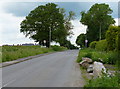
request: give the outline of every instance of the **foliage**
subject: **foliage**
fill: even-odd
[[[88,53],[83,56],[85,57],[92,58],[92,54],[93,53],[89,52]]]
[[[103,63],[110,64],[116,64],[119,59],[118,53],[114,51],[107,52],[103,51],[98,51],[94,49],[86,48],[88,49],[83,49],[79,51],[79,54],[77,60],[78,64],[82,59],[82,57],[88,57],[92,59],[94,61],[100,61],[102,58]]]
[[[76,42],[77,45],[80,45],[81,48],[84,48],[85,46],[85,41],[86,35],[85,34],[81,34],[77,37]]]
[[[69,49],[78,49],[78,47],[77,47],[72,44],[71,43],[71,42],[67,40],[63,40],[65,41],[62,41],[61,46],[67,47]]]
[[[117,36],[118,35],[118,30],[120,30],[120,27],[117,26],[113,26],[111,25],[111,26],[109,26],[109,29],[107,30],[107,32],[106,31],[107,49],[108,51],[116,49],[116,46],[118,47],[118,45],[116,45],[116,41],[119,42],[118,40],[120,39]],[[117,39],[117,40],[116,40]]]
[[[80,49],[76,62],[77,60],[78,64],[81,60],[82,62],[82,57],[88,57],[90,55],[91,57],[91,53],[89,53],[93,51],[93,49],[87,48],[83,48],[85,49]]]
[[[99,41],[98,41],[95,47],[96,50],[102,51],[106,51],[107,49],[107,44],[106,40],[101,40]]]
[[[120,53],[120,30],[118,30],[118,33],[116,39],[116,47],[117,51],[119,51]]]
[[[88,29],[87,27],[87,32],[86,34],[88,38],[87,38],[89,41],[89,43],[93,41],[97,41],[97,40],[101,39],[105,39],[105,33],[108,28],[110,24],[114,24],[115,22],[113,18],[112,18],[110,14],[112,13],[112,11],[108,4],[99,4],[98,3],[94,4],[87,12],[82,11],[81,14],[82,17],[81,18],[80,22],[85,25],[87,25]],[[103,38],[100,38],[100,33],[102,37]]]
[[[40,45],[43,45],[44,43],[44,39],[46,42],[45,44],[48,48],[50,44],[50,41],[54,41],[59,42],[61,45],[61,41],[65,39],[66,39],[67,36],[71,34],[71,31],[70,31],[72,28],[73,27],[70,21],[72,19],[73,19],[74,12],[70,11],[69,14],[69,16],[66,16],[65,11],[64,9],[58,7],[56,4],[52,3],[47,3],[49,4],[39,6],[30,12],[28,16],[26,16],[25,21],[24,19],[21,23],[21,27],[20,32],[24,33],[26,37],[27,36],[28,36],[33,39],[37,42],[39,42]],[[50,34],[52,35],[50,38]],[[51,37],[51,40],[50,39]]]
[[[71,45],[67,48],[72,50],[73,49],[80,49],[78,47],[72,44],[70,44]]]
[[[67,50],[67,48],[60,46],[55,45],[50,47],[55,51],[60,51]]]
[[[91,42],[89,47],[95,49],[97,42],[98,41],[95,41]]]
[[[57,50],[53,48],[42,48],[39,46],[2,46],[2,62],[10,61],[15,60],[19,58],[22,58],[35,55],[46,53],[55,51],[59,51],[66,50],[66,48],[64,47],[57,47]]]
[[[116,63],[119,58],[117,55],[117,52],[105,52],[101,51],[103,52],[98,51],[97,53],[97,51],[92,53],[92,57],[93,61],[100,61],[98,60],[102,59],[103,63],[110,64],[116,64]]]
[[[120,86],[120,84],[118,82],[118,76],[108,77],[106,76],[105,78],[103,75],[103,77],[90,80],[89,80],[88,84],[87,84],[84,86],[85,88],[86,89],[89,87],[96,87],[94,88],[98,87],[100,89],[103,87],[105,88],[106,87],[113,88],[111,87],[116,87],[118,89]]]

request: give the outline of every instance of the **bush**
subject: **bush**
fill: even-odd
[[[95,48],[97,50],[102,51],[106,51],[107,49],[107,44],[106,40],[101,40],[97,42]]]
[[[81,60],[82,62],[82,57],[87,57],[91,58],[92,57],[92,53],[90,53],[94,50],[89,48],[88,48],[86,49],[82,49],[80,50],[76,61],[79,63]]]
[[[107,50],[110,51],[114,50],[116,47],[116,39],[118,32],[118,31],[120,27],[116,26],[110,26],[106,33],[106,37],[107,45]]]
[[[97,41],[94,41],[90,43],[90,48],[96,49],[95,48],[95,47],[97,43]]]
[[[120,51],[120,28],[118,31],[118,34],[116,38],[116,47],[117,51]]]

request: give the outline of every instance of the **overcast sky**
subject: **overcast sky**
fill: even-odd
[[[0,43],[3,44],[15,44],[30,43],[34,43],[34,40],[27,38],[21,33],[20,32],[20,25],[21,21],[25,19],[25,16],[27,16],[31,10],[35,9],[37,6],[47,4],[45,3],[49,3],[47,2],[17,2],[13,1],[15,2],[1,2],[0,5],[0,35],[1,37],[0,41],[1,41]],[[89,9],[92,5],[96,3],[97,2],[53,2],[57,4],[58,4],[59,7],[64,8],[65,8],[66,12],[66,13],[70,11],[74,11],[76,14],[76,19],[73,21],[72,22],[74,26],[73,32],[74,34],[72,38],[70,40],[74,45],[75,43],[75,41],[78,35],[82,33],[85,33],[87,27],[83,25],[79,22],[81,17],[80,14],[81,11],[85,11],[89,10]],[[108,2],[105,4],[109,4],[111,9],[113,10],[113,11],[112,15],[115,20],[116,21],[118,20],[118,2],[116,2],[110,1],[112,2]],[[101,2],[99,3],[103,3],[105,2]],[[117,26],[117,24],[118,22],[116,22],[116,23]]]

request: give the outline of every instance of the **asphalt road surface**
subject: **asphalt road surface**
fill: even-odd
[[[75,62],[78,54],[78,50],[70,50],[66,51],[58,52],[46,55],[36,58],[32,59],[16,64],[2,68],[2,86],[5,87],[83,87],[84,83],[84,81],[81,75],[81,72],[78,64]]]

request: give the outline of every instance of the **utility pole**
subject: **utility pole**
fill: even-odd
[[[50,26],[49,37],[49,47],[51,47],[51,28]]]
[[[87,33],[88,29],[86,29],[86,33],[85,40],[85,46],[87,49],[87,44],[88,42],[87,37]]]
[[[99,35],[99,40],[101,40],[101,22],[100,24]]]

